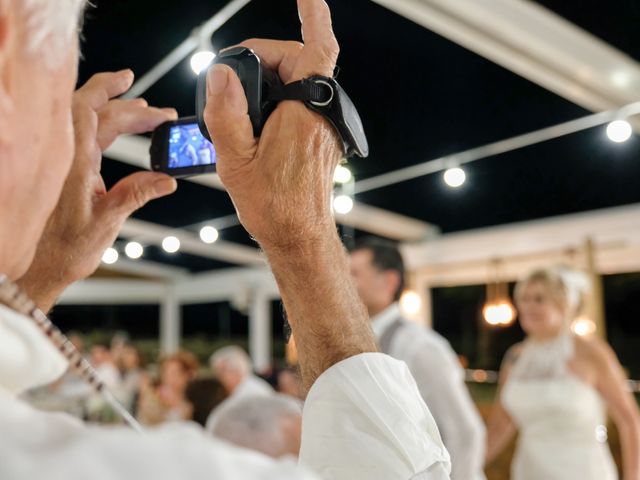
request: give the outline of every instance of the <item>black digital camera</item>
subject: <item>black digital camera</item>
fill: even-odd
[[[254,136],[259,137],[266,121],[281,100],[301,100],[309,108],[323,115],[334,127],[342,140],[346,157],[355,154],[365,158],[368,154],[368,146],[360,118],[352,102],[333,77],[314,76],[284,85],[275,71],[265,68],[252,50],[244,47],[235,47],[223,50],[213,63],[227,64],[238,75],[247,99],[249,116],[252,124]],[[166,173],[175,177],[181,177],[216,172],[216,151],[204,121],[204,112],[207,94],[206,82],[208,68],[198,75],[196,94],[196,116],[183,118],[161,125],[153,132],[150,150],[152,170]]]
[[[204,110],[206,103],[206,81],[208,69],[204,69],[198,76],[196,95],[196,116],[183,118],[162,124],[153,132],[150,150],[152,170],[166,173],[176,177],[190,176],[197,174],[216,172],[216,152],[204,120]],[[252,123],[255,137],[259,136],[266,120],[277,105],[278,101],[266,100],[269,87],[283,84],[275,72],[263,67],[259,59],[249,48],[235,47],[223,51],[216,58],[214,62],[228,65],[238,76],[244,89],[248,104],[248,112]]]

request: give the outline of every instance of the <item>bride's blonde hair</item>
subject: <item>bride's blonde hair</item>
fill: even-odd
[[[583,311],[586,305],[586,300],[591,290],[591,283],[588,277],[585,273],[569,267],[561,265],[537,269],[531,272],[523,279],[518,282],[515,288],[514,296],[517,303],[522,297],[525,287],[533,283],[540,283],[547,289],[551,297],[558,307],[564,311],[566,319],[570,321],[579,316]]]

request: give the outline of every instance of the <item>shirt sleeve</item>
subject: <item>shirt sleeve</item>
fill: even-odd
[[[458,363],[454,353],[439,345],[429,345],[418,350],[412,357],[410,367],[422,397],[437,420],[437,424],[451,458],[452,465],[451,480],[480,480],[484,478],[483,470],[486,432],[482,421],[464,382],[464,373]]]
[[[168,423],[160,428],[148,429],[142,435],[126,427],[88,427],[76,419],[65,415],[37,411],[17,400],[7,400],[0,390],[0,476],[2,480],[45,479],[63,479],[68,480],[105,479],[136,480],[146,479],[163,480],[189,479],[194,480],[318,480],[317,475],[297,464],[292,457],[276,461],[260,453],[242,449],[205,435],[198,425],[186,423]]]
[[[326,480],[379,480],[400,479],[441,480],[449,478],[450,463],[448,454],[442,443],[434,420],[420,395],[414,380],[405,364],[381,353],[365,353],[350,358],[336,364],[321,375],[311,389],[304,407],[300,462],[309,467]]]

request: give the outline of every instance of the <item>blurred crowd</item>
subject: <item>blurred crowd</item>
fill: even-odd
[[[68,336],[74,346],[88,358],[105,384],[142,425],[150,427],[161,426],[170,422],[193,422],[211,434],[235,444],[276,457],[288,454],[297,456],[300,446],[302,408],[304,396],[299,374],[293,367],[286,367],[265,373],[264,378],[253,372],[249,356],[241,347],[234,345],[225,346],[213,352],[207,365],[202,365],[194,354],[183,350],[157,358],[148,363],[139,350],[124,334],[117,333],[108,344],[96,342],[87,348],[82,334],[74,333]],[[69,372],[58,381],[50,385],[29,391],[23,396],[27,401],[44,410],[63,411],[89,422],[111,424],[123,421],[103,399],[75,374]]]

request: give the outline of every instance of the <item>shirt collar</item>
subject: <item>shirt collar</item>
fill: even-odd
[[[380,338],[384,332],[393,322],[395,320],[402,316],[401,310],[399,304],[395,302],[381,312],[371,318],[371,326],[376,338]]]

